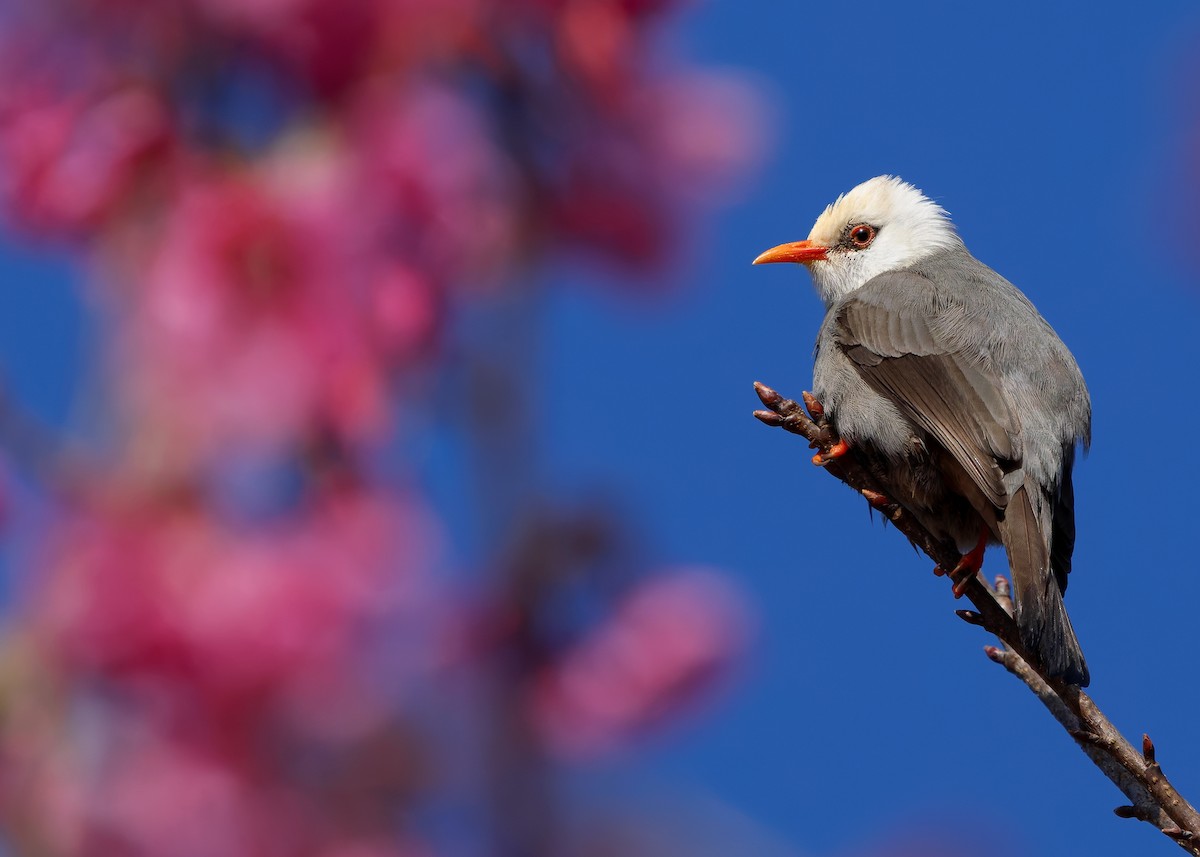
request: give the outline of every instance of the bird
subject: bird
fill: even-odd
[[[840,196],[820,214],[806,240],[780,244],[759,255],[753,264],[792,262],[805,266],[826,309],[814,351],[813,394],[841,440],[825,458],[857,448],[882,463],[888,497],[907,510],[935,537],[953,542],[964,557],[954,571],[959,582],[979,572],[987,545],[1003,544],[1015,593],[1015,618],[1022,644],[1039,659],[1046,675],[1083,688],[1091,682],[1087,665],[1064,603],[1076,535],[1072,475],[1077,448],[1091,444],[1091,401],[1080,368],[1065,344],[1018,287],[971,255],[944,208],[895,175],[871,178]]]

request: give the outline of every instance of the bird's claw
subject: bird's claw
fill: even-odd
[[[970,551],[962,556],[954,568],[947,570],[940,564],[934,568],[935,575],[949,577],[953,583],[952,592],[955,599],[962,598],[970,582],[978,576],[981,571],[989,535],[989,531],[985,529],[975,547]]]
[[[825,466],[831,462],[849,453],[850,446],[844,439],[840,439],[831,446],[827,452],[818,452],[812,459],[813,464],[817,466]]]
[[[972,579],[976,577],[978,573],[978,569],[967,569],[955,577],[955,572],[951,571],[951,579],[955,581],[952,586],[952,594],[955,599],[960,599],[965,593],[967,587]]]

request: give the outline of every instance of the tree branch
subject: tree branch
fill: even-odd
[[[1085,753],[1131,802],[1114,810],[1119,817],[1139,819],[1152,824],[1190,854],[1200,856],[1200,813],[1175,790],[1158,764],[1153,743],[1144,735],[1140,753],[1100,711],[1092,699],[1078,688],[1047,677],[1040,663],[1021,643],[1012,615],[1007,581],[998,577],[994,589],[979,574],[958,587],[976,609],[955,611],[966,622],[983,627],[1001,640],[1002,647],[985,646],[985,654],[1026,684]],[[825,458],[840,439],[826,420],[820,403],[807,392],[803,394],[808,413],[798,404],[757,381],[754,388],[767,409],[753,413],[760,421],[804,437],[818,453],[813,460],[856,491],[941,568],[952,569],[961,558],[954,544],[936,539],[913,516],[883,493],[885,462],[852,447],[849,453],[836,458]]]

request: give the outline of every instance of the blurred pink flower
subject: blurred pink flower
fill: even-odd
[[[729,190],[734,178],[744,174],[760,157],[767,126],[767,112],[748,84],[726,75],[681,73],[645,78],[622,92],[620,99],[576,127],[561,183],[554,186],[549,226],[562,242],[589,250],[633,268],[655,270],[668,261],[681,241],[677,230],[694,222],[688,216],[698,203],[706,203]]]
[[[418,812],[478,749],[477,722],[512,730],[512,751],[493,754],[494,777],[537,777],[544,759],[522,731],[530,723],[550,750],[578,757],[618,746],[688,704],[728,668],[747,635],[741,603],[713,573],[686,568],[624,587],[626,579],[596,580],[598,623],[586,638],[563,651],[553,629],[534,627],[578,564],[604,577],[603,539],[593,535],[478,564],[506,570],[472,594],[507,605],[505,616],[470,610],[465,594],[433,590],[439,527],[414,487],[423,474],[402,431],[423,406],[408,373],[434,374],[441,334],[457,311],[489,289],[518,288],[546,255],[577,248],[644,271],[668,258],[697,201],[754,158],[762,123],[750,91],[727,75],[700,74],[658,50],[653,24],[677,0],[47,0],[0,8],[0,200],[6,216],[39,234],[79,236],[95,266],[96,396],[110,421],[90,435],[110,454],[102,461],[48,463],[48,513],[21,617],[1,660],[0,816],[24,852],[99,857],[428,857]],[[489,700],[480,718],[459,717],[457,692],[442,685],[462,681]],[[466,821],[478,828],[526,798],[494,795]],[[538,469],[525,459],[507,463],[515,474]],[[519,519],[522,510],[494,510],[496,520]]]
[[[435,295],[410,268],[400,301],[393,293],[388,317],[375,324],[380,294],[397,291],[402,268],[372,244],[370,202],[362,205],[337,150],[282,152],[252,173],[202,171],[182,178],[178,201],[169,211],[160,236],[144,249],[149,256],[133,299],[115,292],[121,388],[138,418],[172,441],[172,454],[185,457],[219,455],[233,444],[272,447],[296,444],[312,425],[326,425],[353,439],[376,437],[390,426],[386,355],[417,352],[436,325]],[[397,343],[397,336],[413,335],[413,343]]]
[[[511,274],[520,259],[516,258],[521,199],[513,167],[494,142],[495,132],[478,106],[454,88],[430,82],[403,82],[384,80],[362,86],[347,118],[354,147],[360,154],[361,182],[378,196],[380,208],[373,212],[407,263],[434,273],[440,282],[494,285]]]
[[[148,732],[125,727],[123,738],[114,743],[119,756],[106,762],[97,773],[97,783],[86,804],[84,836],[75,853],[89,857],[124,855],[131,857],[229,857],[244,854],[278,857],[299,853],[295,839],[304,822],[301,816],[287,812],[285,805],[219,757]]]
[[[494,0],[391,0],[376,3],[373,26],[376,67],[394,74],[477,56],[488,51],[485,18],[495,5]]]
[[[144,87],[128,86],[106,93],[59,94],[35,84],[14,82],[0,94],[0,197],[8,210],[15,213],[23,226],[34,231],[84,233],[97,228],[128,196],[151,157],[164,151],[170,136],[168,115],[154,92]]]
[[[550,749],[567,757],[585,757],[615,747],[696,699],[741,653],[747,637],[747,614],[736,591],[720,576],[709,570],[684,569],[655,575],[630,592],[603,625],[535,677],[529,696],[530,715]]]
[[[690,70],[662,76],[639,87],[629,109],[645,129],[648,162],[661,166],[656,178],[664,194],[671,194],[688,203],[705,202],[728,196],[751,168],[757,166],[763,156],[770,129],[770,117],[766,104],[748,81],[732,73]]]
[[[291,707],[300,727],[332,725],[337,719],[308,709],[327,705],[333,689],[341,701],[337,715],[356,723],[369,723],[372,713],[355,711],[352,702],[371,704],[370,693],[354,692],[356,683],[374,684],[363,653],[364,638],[412,613],[421,601],[431,546],[427,514],[400,498],[343,490],[281,525],[252,530],[220,524],[197,509],[182,508],[174,512],[159,508],[81,516],[60,529],[44,570],[45,583],[33,613],[40,638],[67,672],[107,676],[108,681],[184,683],[205,702],[208,717],[241,716],[247,704],[260,706],[271,700]],[[392,659],[393,681],[401,681],[400,663]]]
[[[370,55],[376,9],[389,0],[360,0],[351,4],[337,0],[188,0],[203,20],[228,37],[254,39],[258,50],[284,61],[288,70],[306,77],[321,93],[334,94],[342,90],[363,71],[364,62]]]
[[[381,353],[394,365],[402,367],[419,357],[434,344],[437,338],[443,313],[442,296],[434,284],[414,268],[398,261],[381,269],[370,285],[369,306],[367,312],[369,328]]]
[[[655,271],[662,268],[668,257],[668,249],[676,241],[675,224],[664,201],[648,183],[649,174],[643,174],[640,166],[631,166],[637,162],[597,142],[581,151],[578,158],[568,169],[566,180],[549,206],[552,213],[549,220],[557,238],[567,245],[585,249],[634,269]]]
[[[423,843],[412,840],[377,839],[371,840],[361,838],[338,843],[321,851],[318,857],[432,857],[436,853]]]
[[[387,797],[371,794],[341,793],[335,777],[311,779],[282,776],[312,762],[312,746],[286,744],[286,735],[271,734],[277,755],[224,739],[192,735],[153,717],[153,709],[105,708],[100,702],[70,737],[37,747],[37,757],[12,753],[27,747],[6,747],[6,775],[13,793],[5,795],[6,806],[20,805],[23,819],[15,841],[29,847],[21,853],[71,854],[80,857],[430,857],[434,853],[420,841],[394,830],[389,818],[360,813],[354,806]]]

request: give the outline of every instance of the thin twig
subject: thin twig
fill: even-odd
[[[958,615],[970,624],[979,625],[998,637],[1004,647],[985,647],[986,654],[1026,684],[1086,754],[1131,802],[1115,809],[1117,816],[1149,822],[1189,853],[1200,857],[1200,813],[1176,791],[1157,764],[1155,748],[1148,736],[1143,736],[1142,751],[1137,751],[1079,688],[1047,677],[1041,664],[1021,643],[1011,612],[1006,583],[1000,577],[994,590],[978,574],[960,587],[976,610],[958,610]],[[806,438],[819,452],[814,461],[860,494],[913,543],[944,569],[954,568],[960,558],[955,545],[936,539],[911,515],[883,492],[881,475],[887,463],[873,459],[858,448],[834,459],[823,459],[840,438],[826,420],[821,404],[808,393],[803,394],[809,413],[797,402],[786,398],[759,382],[754,388],[767,409],[754,412],[758,420]]]

